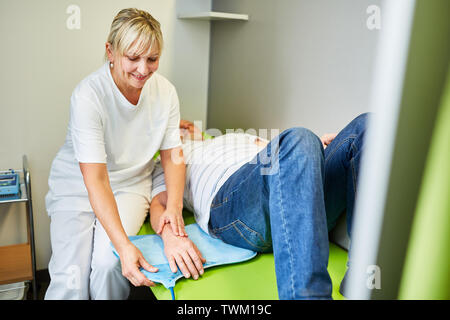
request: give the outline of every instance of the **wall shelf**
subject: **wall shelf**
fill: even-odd
[[[228,20],[247,21],[249,20],[249,16],[245,14],[226,13],[222,12],[216,12],[211,11],[207,12],[201,12],[193,13],[179,14],[178,17],[179,19],[183,19],[206,20],[211,21],[220,20]]]

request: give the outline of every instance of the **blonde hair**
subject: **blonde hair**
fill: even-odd
[[[111,25],[110,32],[107,40],[112,46],[113,50],[123,56],[126,53],[131,52],[136,55],[140,55],[144,53],[150,53],[155,43],[158,45],[160,55],[163,48],[163,38],[161,30],[160,23],[147,12],[145,11],[133,8],[128,8],[120,11],[115,17]],[[108,60],[107,54],[105,51],[105,59]]]

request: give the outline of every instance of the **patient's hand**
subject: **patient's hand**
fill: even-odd
[[[192,123],[192,122],[185,120],[181,119],[183,120],[180,120],[180,132],[183,139],[192,140],[203,140],[203,136],[201,130]]]
[[[254,142],[256,145],[266,147],[269,142],[261,140],[261,138],[257,137]]]
[[[329,134],[324,134],[320,139],[322,142],[324,149],[334,140],[337,135],[336,133],[333,133]]]
[[[200,275],[204,273],[203,265],[206,261],[195,244],[187,237],[179,237],[173,234],[172,230],[165,226],[160,236],[164,243],[164,252],[171,268],[172,272],[177,273],[178,267],[183,274],[188,279],[191,275],[196,281]]]

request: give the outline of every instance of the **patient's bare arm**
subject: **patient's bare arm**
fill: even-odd
[[[158,229],[160,217],[165,210],[167,203],[167,192],[165,191],[160,193],[154,197],[153,198],[150,205],[150,222],[153,229],[154,230]],[[165,228],[163,229],[167,229],[169,228]]]

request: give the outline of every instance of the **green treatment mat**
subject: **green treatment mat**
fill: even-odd
[[[253,259],[239,263],[217,266],[206,269],[204,273],[198,280],[182,278],[178,280],[174,288],[176,300],[278,300],[273,252],[264,254],[259,254]],[[330,252],[328,269],[333,285],[332,295],[333,299],[340,300],[345,299],[338,291],[340,283],[346,271],[347,251],[330,242]],[[170,291],[160,284],[156,284],[156,286],[150,288],[155,296],[159,300],[172,300]],[[148,219],[147,219],[137,235],[154,234]],[[183,213],[185,224],[187,225],[195,222],[193,214],[185,209]]]

